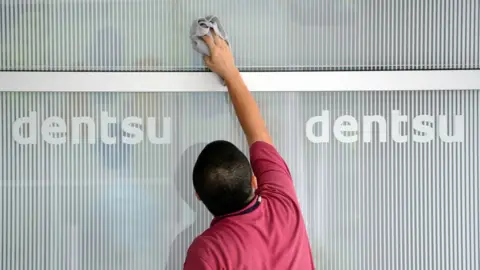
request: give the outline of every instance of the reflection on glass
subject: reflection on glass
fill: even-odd
[[[28,1],[2,0],[0,4],[0,70],[126,70],[130,71],[151,70],[161,71],[182,70],[204,70],[201,58],[191,47],[188,37],[189,26],[196,18],[213,14],[220,18],[229,34],[238,65],[243,70],[370,70],[478,68],[480,64],[478,30],[478,12],[480,5],[477,0],[454,1],[450,0],[422,1],[330,0],[246,0],[240,1],[204,0],[195,4],[188,0],[132,0]]]
[[[191,181],[192,166],[204,145],[215,139],[230,140],[246,151],[246,146],[235,116],[223,93],[4,93],[0,94],[1,139],[0,184],[0,269],[180,269],[190,242],[210,224],[211,216],[195,197]],[[464,265],[463,269],[477,269],[479,259],[474,247],[478,247],[478,159],[479,153],[478,91],[412,92],[340,92],[254,93],[278,148],[289,165],[305,219],[317,269],[448,269],[448,265]],[[170,117],[172,138],[170,143],[156,144],[145,139],[137,144],[128,145],[120,141],[108,146],[100,140],[101,111],[107,111],[118,120],[116,125],[110,124],[109,136],[125,133],[120,122],[134,115],[140,119]],[[29,115],[30,111],[37,111],[38,130],[48,117],[55,116],[66,121],[67,133],[55,133],[53,138],[67,137],[65,143],[54,145],[42,139],[45,135],[39,130],[37,144],[19,144],[11,133],[14,121]],[[429,142],[417,142],[412,136],[421,134],[414,119],[420,115],[433,117],[435,123],[445,118],[449,134],[454,135],[462,125],[464,135],[453,142],[447,142],[437,135]],[[389,125],[396,122],[391,112],[397,110],[409,120],[398,124],[402,134],[407,135],[408,142],[399,142],[388,128],[385,142],[380,141],[381,129],[377,122],[366,130],[365,116],[382,116]],[[75,117],[89,116],[95,118],[97,139],[91,145],[88,140],[73,141],[71,130]],[[306,123],[313,117],[324,115],[326,109],[330,114],[328,130],[318,122],[313,128],[314,135],[331,134],[328,142],[314,143],[306,135]],[[355,132],[338,131],[351,123],[339,125],[337,119],[356,119],[359,129]],[[27,136],[33,127],[26,124],[21,127],[23,136]],[[456,247],[456,256],[446,257],[440,255],[450,252],[452,245]],[[356,135],[359,141],[350,143],[341,138]],[[81,139],[88,135],[87,125],[82,125]],[[166,132],[161,125],[156,125],[158,135]],[[363,140],[366,134],[372,137],[370,143]]]

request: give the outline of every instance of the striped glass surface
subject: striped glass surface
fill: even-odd
[[[202,58],[191,48],[188,33],[191,23],[198,17],[214,14],[220,18],[228,32],[237,63],[241,69],[246,71],[271,70],[392,70],[415,69],[471,69],[480,67],[480,0],[332,0],[244,0],[240,1],[224,0],[117,0],[0,0],[0,70],[18,70],[63,71],[68,70],[99,71],[140,71],[203,70]]]
[[[211,217],[195,198],[191,180],[192,165],[204,144],[216,139],[230,140],[247,151],[242,133],[224,93],[37,93],[1,92],[0,97],[0,153],[0,269],[70,269],[181,269],[187,248],[195,236],[208,227]],[[317,269],[411,269],[480,270],[480,136],[480,90],[467,91],[309,92],[255,93],[277,147],[290,167],[308,230]]]

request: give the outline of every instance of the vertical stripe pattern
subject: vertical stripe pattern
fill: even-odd
[[[195,198],[191,180],[192,167],[198,154],[206,143],[218,139],[227,139],[247,150],[241,130],[224,93],[35,93],[1,92],[0,97],[0,153],[0,269],[31,269],[46,270],[69,269],[180,269],[187,249],[194,237],[208,227],[211,217]],[[480,270],[480,201],[479,193],[480,141],[480,91],[308,92],[254,93],[277,146],[290,168],[306,223],[317,269],[405,269]],[[143,133],[134,133],[130,127],[139,127]]]
[[[480,0],[387,0],[303,0],[299,1],[281,0],[258,1],[254,0],[235,1],[205,0],[193,2],[186,0],[97,0],[52,0],[38,1],[2,0],[0,4],[0,70],[81,71],[154,71],[203,70],[202,58],[191,48],[188,33],[191,23],[198,17],[214,14],[219,16],[228,32],[237,63],[242,70],[248,71],[271,70],[393,70],[416,69],[471,69],[480,67]]]

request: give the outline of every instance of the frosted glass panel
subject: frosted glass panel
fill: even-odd
[[[180,269],[189,243],[210,224],[210,216],[195,198],[190,177],[193,163],[204,144],[216,139],[230,140],[247,151],[243,136],[225,93],[26,93],[2,92],[0,96],[1,111],[0,168],[0,269]],[[277,146],[290,167],[305,217],[317,269],[480,269],[480,214],[479,184],[480,128],[479,91],[377,92],[255,93]]]
[[[224,0],[203,0],[199,1],[183,0],[38,0],[34,1],[0,0],[0,70],[156,70],[203,70],[201,57],[192,50],[188,37],[189,26],[196,17],[214,14],[220,17],[229,33],[238,65],[244,70],[375,70],[418,69],[467,69],[480,67],[480,0],[354,0],[244,0],[240,1]]]

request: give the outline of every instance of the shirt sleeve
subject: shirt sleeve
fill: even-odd
[[[292,198],[296,198],[296,195],[291,175],[288,167],[284,160],[273,145],[262,141],[258,141],[250,146],[250,160],[253,172],[257,179],[258,187],[258,192],[262,195],[270,193],[271,194],[281,194]]]
[[[183,268],[185,270],[215,270],[216,268],[214,266],[216,262],[209,260],[209,258],[212,258],[206,243],[199,238],[196,238],[188,249],[186,257]]]

